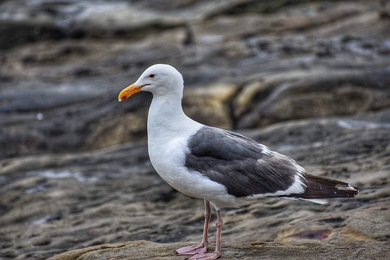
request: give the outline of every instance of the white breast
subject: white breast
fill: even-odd
[[[209,201],[217,208],[228,206],[236,205],[236,198],[233,196],[228,194],[225,186],[210,180],[206,177],[198,172],[190,170],[185,166],[185,158],[188,151],[187,145],[188,137],[195,133],[187,133],[183,132],[175,138],[165,138],[155,139],[148,142],[150,160],[153,166],[162,179],[175,189],[191,197],[205,199]]]

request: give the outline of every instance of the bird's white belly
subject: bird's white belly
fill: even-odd
[[[183,139],[176,138],[176,139],[168,144],[158,148],[149,143],[149,154],[152,165],[160,176],[163,179],[171,186],[177,190],[191,197],[205,199],[211,202],[217,208],[236,205],[236,198],[228,193],[225,186],[211,180],[200,173],[189,169],[185,165],[185,151],[182,147],[186,147]]]

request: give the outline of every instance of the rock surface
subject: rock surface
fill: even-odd
[[[228,245],[228,249],[224,251],[224,259],[238,259],[249,260],[261,258],[262,254],[267,256],[267,258],[278,259],[284,258],[293,259],[313,259],[313,254],[318,258],[332,259],[336,255],[345,259],[365,258],[384,259],[386,255],[384,250],[374,243],[358,241],[353,243],[354,247],[337,246],[331,252],[328,247],[320,243],[312,242],[288,244],[280,243],[252,242],[241,244]],[[178,259],[181,257],[171,257],[177,246],[185,246],[185,244],[176,243],[174,244],[170,243],[160,244],[143,241],[136,241],[117,244],[113,244],[97,246],[68,252],[51,258],[48,260],[58,260],[71,259],[78,260],[123,259]],[[354,250],[357,247],[361,248],[358,252]]]
[[[124,87],[134,82],[147,66],[157,63],[169,63],[178,68],[185,77],[184,109],[189,116],[206,124],[235,130],[299,161],[310,173],[349,182],[361,190],[358,198],[331,200],[326,206],[300,201],[266,199],[256,200],[239,209],[224,209],[223,259],[313,259],[313,255],[328,259],[386,259],[390,252],[390,68],[390,21],[380,1],[301,1],[297,4],[282,0],[276,1],[231,0],[227,1],[98,1],[93,5],[88,1],[19,1],[0,1],[0,221],[0,259],[185,259],[174,255],[174,248],[200,242],[203,225],[203,202],[178,193],[161,180],[149,163],[146,141],[146,118],[151,96],[143,92],[125,102],[117,103],[117,94]],[[213,226],[210,241],[215,239]]]

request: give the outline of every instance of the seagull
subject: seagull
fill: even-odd
[[[183,112],[182,103],[184,81],[180,72],[170,65],[162,64],[156,64],[146,69],[136,82],[125,88],[119,93],[118,100],[122,101],[141,91],[151,92],[153,96],[148,115],[147,125],[148,149],[151,164],[164,181],[177,190],[191,197],[203,199],[205,204],[203,237],[201,243],[197,245],[183,247],[176,250],[176,255],[193,255],[189,259],[207,260],[219,258],[222,254],[221,245],[221,238],[223,221],[220,210],[225,207],[238,207],[253,199],[264,197],[299,199],[322,204],[326,203],[326,198],[334,198],[355,197],[360,191],[347,183],[307,174],[306,170],[292,159],[279,153],[272,151],[266,146],[237,133],[204,125],[191,119]],[[208,232],[211,215],[211,206],[215,209],[217,217],[216,224],[216,244],[214,253],[208,253]]]

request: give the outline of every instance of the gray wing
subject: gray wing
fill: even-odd
[[[186,165],[189,169],[197,171],[214,181],[226,186],[228,193],[238,197],[244,197],[259,194],[274,193],[281,190],[287,190],[294,182],[298,171],[297,164],[291,159],[278,153],[272,152],[265,146],[258,143],[251,139],[235,133],[215,128],[205,126],[190,138],[188,144],[189,152],[186,156]]]

